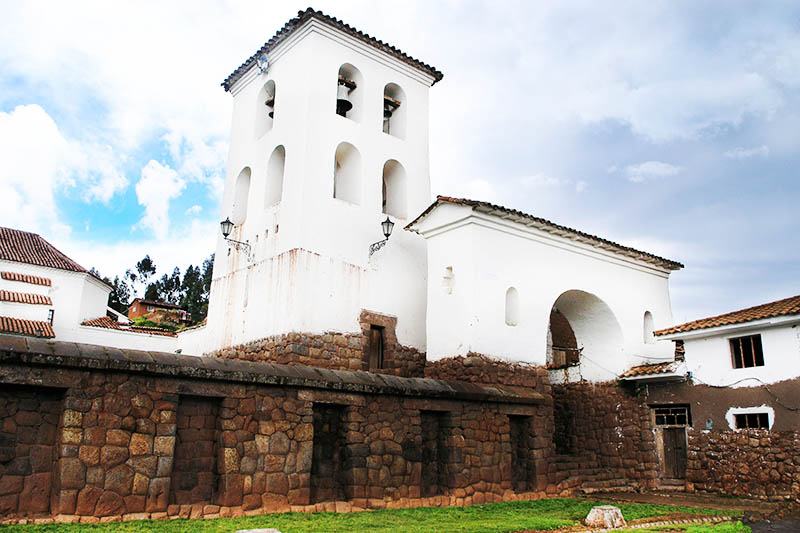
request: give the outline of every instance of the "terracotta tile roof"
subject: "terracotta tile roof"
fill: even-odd
[[[44,286],[52,286],[52,281],[48,278],[15,272],[2,271],[0,275],[4,280],[15,281]]]
[[[655,335],[665,335],[721,326],[748,322],[763,319],[800,314],[800,295],[716,316],[693,321],[654,332]]]
[[[130,305],[134,305],[135,303],[139,303],[145,305],[149,305],[157,307],[172,309],[181,309],[180,305],[170,303],[151,300],[140,299],[136,298]]]
[[[87,270],[65,255],[37,234],[9,228],[0,228],[0,259],[48,267],[77,272],[88,272]]]
[[[675,371],[678,365],[675,361],[641,365],[633,367],[620,375],[620,378],[625,378],[643,376],[647,376],[670,373]]]
[[[594,246],[606,250],[653,264],[671,270],[680,270],[684,265],[678,262],[628,247],[619,244],[578,230],[556,224],[547,220],[520,211],[481,201],[443,196],[437,196],[436,200],[422,213],[405,227],[406,230],[413,231],[412,226],[423,219],[435,208],[442,203],[446,203],[469,206],[477,211],[516,221],[552,234]]]
[[[249,58],[221,83],[226,91],[230,91],[232,85],[242,77],[255,63],[257,58],[262,54],[267,53],[311,19],[316,19],[396,58],[403,62],[432,76],[435,84],[443,78],[443,74],[435,68],[409,56],[400,50],[354,28],[338,19],[324,14],[310,7],[303,11],[299,11],[297,17],[290,20],[268,41],[254,54]]]
[[[88,320],[81,323],[81,325],[86,326],[111,329],[136,333],[175,337],[176,333],[172,331],[163,329],[133,326],[124,325],[106,316]]]
[[[32,293],[15,292],[4,290],[0,290],[0,301],[5,301],[15,303],[19,303],[41,305],[52,305],[52,301],[49,296]]]
[[[0,333],[14,334],[48,338],[52,338],[56,336],[50,322],[22,319],[11,317],[0,316]]]

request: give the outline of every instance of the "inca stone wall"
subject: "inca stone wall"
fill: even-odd
[[[0,497],[3,518],[28,520],[43,516],[69,522],[152,518],[233,516],[279,511],[368,509],[420,505],[460,505],[543,496],[546,487],[551,440],[550,405],[544,393],[521,388],[402,378],[364,372],[350,372],[136,351],[0,336],[0,426],[3,430],[0,451]],[[436,472],[436,485],[425,491],[424,474]],[[528,466],[525,479],[514,473],[514,464]],[[422,423],[432,416],[441,421],[432,431]]]
[[[228,359],[235,359],[301,366],[313,366],[337,370],[371,371],[405,377],[420,377],[424,376],[425,354],[413,348],[402,345],[398,342],[395,334],[396,318],[367,311],[363,311],[360,318],[361,334],[347,334],[331,332],[323,334],[291,333],[260,339],[241,345],[225,348],[208,355]],[[383,368],[372,369],[369,368],[370,332],[371,325],[383,327]]]
[[[800,432],[787,431],[775,432],[764,430],[718,431],[693,431],[688,432],[687,490],[709,491],[732,495],[779,500],[800,498]]]
[[[619,487],[650,488],[655,486],[658,464],[649,408],[642,397],[614,383],[595,384],[583,382],[553,386],[554,424],[554,436],[557,454],[551,468],[553,479],[557,486],[567,488],[581,488],[588,491]]]

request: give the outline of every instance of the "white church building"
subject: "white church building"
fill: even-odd
[[[656,343],[652,331],[672,325],[668,280],[683,265],[517,211],[483,202],[439,196],[432,202],[429,168],[429,89],[443,77],[440,71],[331,17],[308,9],[291,21],[226,79],[223,86],[234,98],[230,150],[221,218],[232,223],[218,239],[207,325],[178,335],[183,353],[217,353],[240,346],[275,346],[278,339],[297,334],[326,343],[334,333],[364,340],[351,346],[363,353],[391,347],[427,354],[427,360],[472,354],[550,367],[552,381],[607,381],[644,360],[672,360],[672,343]],[[396,225],[385,243],[381,223],[388,219]],[[393,330],[386,340],[382,329],[390,323]]]

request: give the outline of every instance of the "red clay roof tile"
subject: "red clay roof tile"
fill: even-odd
[[[87,270],[58,250],[47,241],[37,234],[9,228],[0,227],[0,259],[48,267],[77,272],[88,272]]]
[[[255,63],[260,54],[268,53],[278,44],[311,19],[316,19],[354,37],[359,40],[392,56],[407,64],[432,76],[435,84],[443,78],[443,74],[435,68],[409,56],[400,50],[354,28],[340,20],[309,7],[303,11],[299,11],[297,17],[289,20],[278,32],[220,84],[229,92],[231,88]]]
[[[26,274],[15,272],[2,271],[0,275],[4,280],[10,281],[14,281],[45,286],[52,286],[52,281],[48,278]]]
[[[692,321],[654,332],[654,334],[660,336],[728,325],[748,322],[763,319],[800,314],[800,295],[724,314]]]
[[[631,368],[619,376],[622,378],[634,377],[641,376],[663,374],[673,372],[678,364],[674,361],[670,361],[668,362],[641,365]]]
[[[88,320],[81,323],[81,325],[86,326],[117,330],[143,334],[157,335],[174,337],[177,335],[173,331],[162,329],[123,325],[112,319],[106,316]]]
[[[14,334],[47,338],[52,338],[56,336],[50,322],[22,319],[11,317],[0,316],[0,333]]]
[[[0,290],[0,301],[5,301],[14,303],[18,303],[40,305],[52,305],[52,301],[50,297],[46,295],[31,293],[16,292],[4,290]]]

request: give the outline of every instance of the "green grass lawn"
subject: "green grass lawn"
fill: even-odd
[[[526,530],[549,530],[578,524],[593,506],[603,503],[578,499],[546,499],[535,501],[495,503],[466,507],[424,508],[371,511],[345,514],[327,513],[285,513],[229,519],[150,521],[136,521],[106,524],[54,524],[34,526],[0,525],[0,533],[34,533],[119,532],[138,533],[148,531],[163,533],[231,533],[237,529],[275,528],[284,533],[323,532],[384,531],[396,533],[499,532]],[[632,504],[613,504],[620,507],[627,521],[664,516],[687,518],[691,516],[738,515],[742,512],[659,505],[630,503]],[[738,533],[743,530],[726,531],[713,529],[713,533]]]

